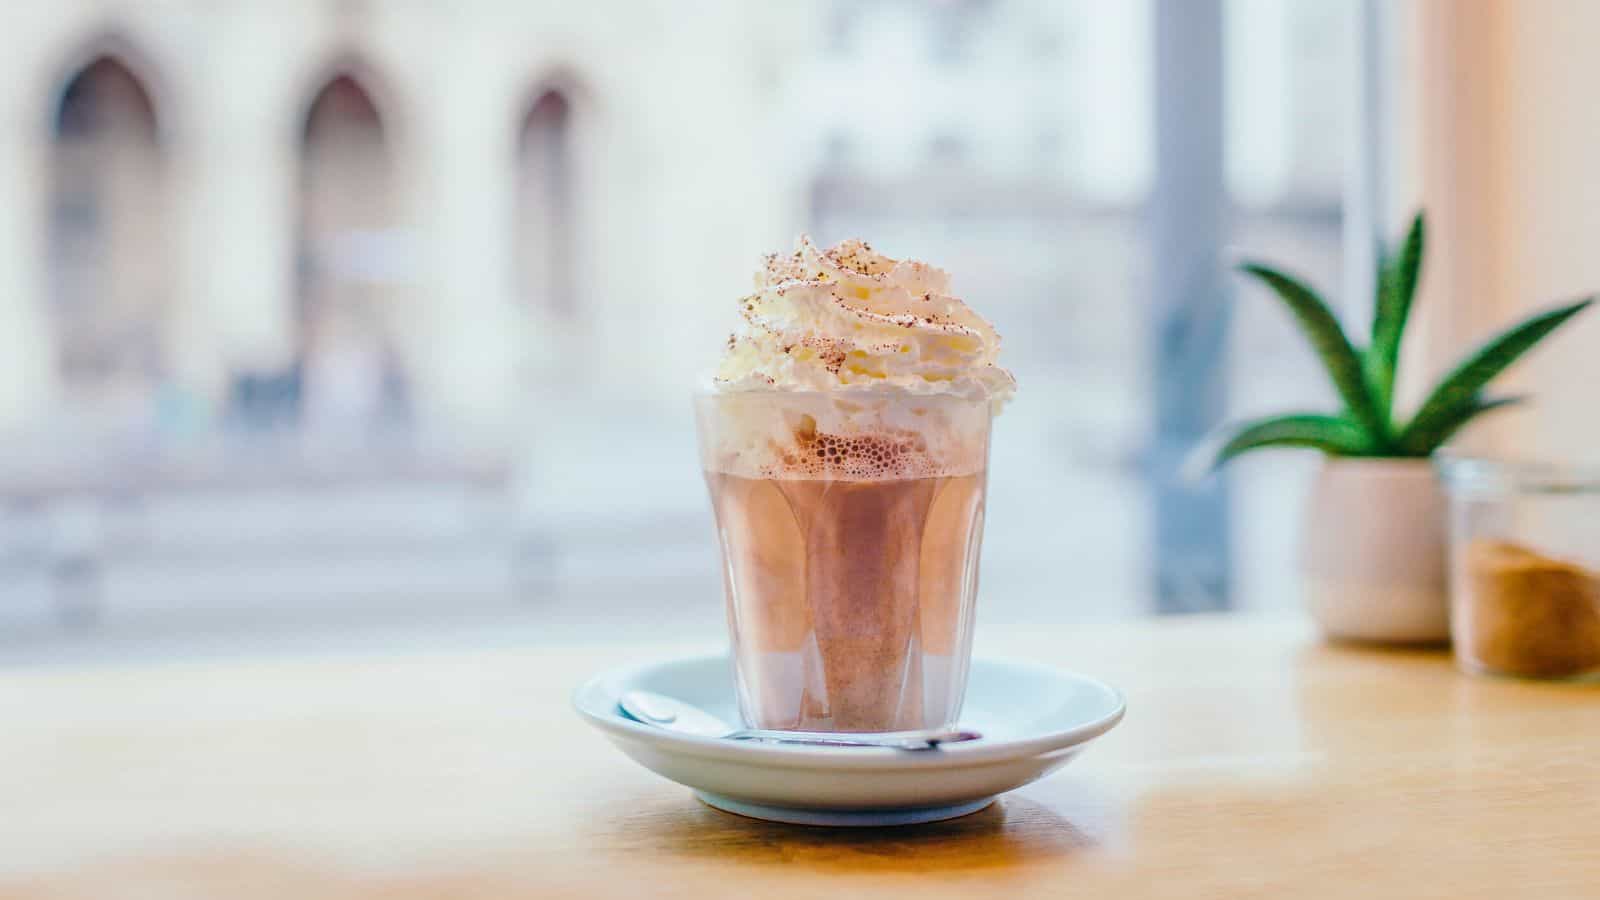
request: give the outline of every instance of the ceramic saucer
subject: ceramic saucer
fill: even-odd
[[[732,722],[739,722],[729,659],[702,655],[605,672],[582,685],[573,696],[574,708],[632,759],[660,775],[688,787],[710,806],[750,817],[797,824],[845,826],[901,825],[936,821],[972,813],[989,805],[999,794],[1023,786],[1067,764],[1093,739],[1112,729],[1124,715],[1124,701],[1115,689],[1088,677],[1039,665],[977,659],[972,665],[961,724],[982,732],[983,739],[915,752],[878,748],[844,748],[739,742],[682,734],[639,723],[623,715],[616,703],[625,690],[647,690],[682,699]]]

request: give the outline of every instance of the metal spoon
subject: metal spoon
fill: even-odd
[[[724,739],[812,745],[863,747],[883,747],[912,751],[934,750],[941,744],[979,739],[982,735],[972,730],[955,728],[866,734],[782,731],[734,728],[715,716],[686,702],[660,694],[643,691],[627,691],[620,697],[619,705],[624,714],[639,722],[683,733]]]

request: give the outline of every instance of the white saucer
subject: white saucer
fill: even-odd
[[[973,661],[961,724],[979,730],[985,738],[925,751],[762,744],[693,736],[635,722],[621,714],[616,701],[625,690],[648,690],[680,698],[732,722],[739,721],[728,658],[704,655],[602,673],[577,689],[573,706],[631,758],[660,775],[691,788],[707,804],[736,814],[794,824],[849,826],[904,825],[953,818],[985,808],[998,794],[1023,786],[1067,764],[1091,740],[1108,731],[1122,719],[1125,706],[1119,693],[1095,679],[1042,666],[980,659]]]

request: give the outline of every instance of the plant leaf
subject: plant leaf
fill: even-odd
[[[1242,271],[1254,276],[1268,285],[1289,308],[1302,332],[1312,344],[1355,424],[1367,431],[1369,444],[1385,445],[1388,441],[1388,424],[1380,417],[1365,379],[1361,359],[1325,302],[1312,290],[1299,280],[1264,265],[1247,263],[1240,267]]]
[[[1417,456],[1429,456],[1454,436],[1461,428],[1480,415],[1496,410],[1520,404],[1527,401],[1528,397],[1524,395],[1517,395],[1489,398],[1481,395],[1473,398],[1472,402],[1453,408],[1451,417],[1438,419],[1436,425],[1428,432],[1415,432],[1410,435],[1410,443],[1403,443],[1402,447],[1409,454]]]
[[[1341,416],[1309,413],[1295,413],[1261,418],[1220,428],[1195,448],[1183,466],[1186,476],[1197,477],[1213,471],[1240,454],[1263,447],[1304,447],[1317,449],[1333,455],[1355,456],[1371,454],[1374,449],[1368,432],[1359,425]]]
[[[1423,453],[1437,446],[1434,436],[1442,433],[1448,436],[1447,426],[1454,421],[1457,428],[1473,415],[1471,408],[1480,401],[1479,393],[1483,387],[1551,332],[1592,303],[1595,298],[1592,297],[1533,315],[1490,339],[1466,357],[1438,384],[1400,435],[1398,444],[1409,453]]]
[[[1401,346],[1418,284],[1425,246],[1425,220],[1422,212],[1418,212],[1397,255],[1381,254],[1379,258],[1378,292],[1370,346],[1364,357],[1366,373],[1376,407],[1387,423],[1392,415],[1393,394]]]

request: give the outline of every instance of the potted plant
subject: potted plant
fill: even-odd
[[[1402,643],[1445,642],[1449,635],[1445,575],[1445,503],[1428,458],[1467,422],[1484,413],[1519,402],[1524,398],[1486,394],[1487,384],[1546,336],[1589,305],[1593,297],[1534,314],[1473,350],[1435,386],[1415,412],[1403,422],[1394,416],[1394,395],[1401,344],[1418,284],[1424,249],[1424,216],[1418,213],[1397,253],[1380,246],[1375,311],[1369,343],[1362,348],[1351,341],[1326,303],[1304,282],[1270,266],[1245,261],[1239,270],[1265,283],[1286,306],[1328,373],[1344,408],[1335,413],[1294,413],[1271,416],[1224,427],[1197,449],[1196,463],[1211,471],[1243,453],[1265,447],[1301,447],[1321,450],[1325,457],[1307,507],[1301,542],[1301,570],[1309,609],[1325,633],[1335,638]]]

